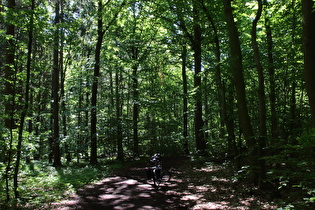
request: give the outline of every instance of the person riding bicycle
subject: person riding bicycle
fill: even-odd
[[[152,157],[151,155],[150,161],[154,163],[154,166],[152,167],[153,171],[158,177],[159,179],[160,175],[160,172],[162,168],[161,164],[160,160],[161,162],[161,155],[158,153],[154,154]]]
[[[150,162],[154,164],[149,164],[151,165],[148,170],[146,170],[148,180],[152,178],[159,173],[159,171],[161,168],[161,157],[160,153],[155,153],[154,155],[150,157]]]
[[[162,156],[158,153],[157,153],[150,157],[150,162],[154,163],[154,166],[150,167],[150,169],[146,171],[148,179],[153,179],[154,186],[158,188],[162,182],[168,182],[170,179],[171,175],[169,171],[162,166],[161,157]]]
[[[154,154],[152,157],[151,155],[150,161],[154,163],[156,167],[160,162],[161,158],[161,155],[158,153]]]

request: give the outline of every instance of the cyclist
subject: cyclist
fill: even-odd
[[[167,181],[166,182],[170,180],[170,172],[162,167],[161,160],[161,156],[159,153],[155,153],[150,159],[150,161],[154,163],[154,166],[150,168],[147,172],[147,175],[149,179],[153,179],[154,184],[157,188],[161,184],[159,183]]]

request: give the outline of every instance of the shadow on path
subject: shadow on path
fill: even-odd
[[[72,200],[64,201],[62,207],[56,208],[59,209],[107,209],[174,209],[178,208],[177,204],[179,203],[179,197],[168,195],[164,192],[176,186],[171,183],[166,183],[161,189],[157,190],[150,184],[143,181],[125,177],[116,176],[107,178],[96,184],[87,186],[77,192],[77,195]]]
[[[116,175],[106,178],[97,183],[85,187],[77,191],[78,192],[68,200],[53,204],[54,208],[52,208],[57,210],[76,209],[93,210],[102,209],[153,209],[157,210],[162,209],[188,209],[195,204],[195,200],[189,199],[187,197],[183,197],[178,185],[181,184],[180,189],[184,185],[181,180],[176,179],[176,171],[174,171],[174,177],[168,182],[162,184],[159,189],[154,188],[152,180],[147,180],[145,172],[146,168],[145,166],[126,168],[116,173]]]
[[[262,201],[248,190],[249,188],[238,183],[234,183],[231,178],[232,176],[225,167],[212,164],[205,165],[201,167],[196,167],[188,160],[177,160],[177,162],[167,162],[173,166],[177,166],[171,168],[172,176],[170,182],[164,183],[159,189],[155,189],[152,182],[146,179],[145,174],[146,165],[139,165],[136,167],[127,167],[117,172],[114,176],[106,178],[99,182],[79,190],[72,198],[53,205],[55,210],[61,210],[82,209],[86,210],[109,209],[152,209],[156,210],[165,209],[248,209],[256,208],[261,209],[270,209],[275,208]]]

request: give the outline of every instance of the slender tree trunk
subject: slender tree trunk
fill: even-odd
[[[229,38],[230,53],[231,59],[231,67],[234,79],[234,83],[236,92],[236,96],[240,123],[241,128],[245,138],[249,153],[249,159],[251,167],[254,172],[252,177],[255,184],[258,184],[258,176],[257,171],[253,170],[256,168],[258,159],[257,154],[257,147],[250,119],[248,112],[247,101],[246,103],[245,85],[243,73],[242,56],[240,45],[238,30],[235,21],[234,23],[233,10],[231,4],[231,0],[223,0],[224,4],[224,11],[227,23],[228,34]]]
[[[235,96],[234,91],[233,93],[234,88],[233,84],[227,84],[227,89],[231,91],[225,91],[224,96],[224,101],[225,101],[223,105],[225,122],[228,135],[228,141],[230,152],[231,157],[236,157],[236,164],[238,169],[240,166],[240,162],[239,149],[236,142],[235,132],[235,128],[234,105]],[[225,88],[225,86],[223,83],[223,87]]]
[[[183,89],[183,134],[184,140],[183,145],[185,153],[186,154],[188,155],[189,153],[188,140],[188,88],[186,71],[187,55],[187,49],[186,45],[183,45],[182,52],[182,71]]]
[[[291,71],[290,75],[293,77],[291,87],[290,110],[291,119],[290,122],[290,127],[289,127],[291,135],[295,136],[295,132],[298,127],[300,127],[300,123],[298,121],[296,111],[296,94],[297,80],[296,80],[298,68],[296,68],[295,62],[293,62],[295,59],[295,54],[294,49],[297,45],[296,40],[296,36],[297,16],[296,12],[297,13],[295,8],[296,2],[295,0],[292,0],[291,6],[292,10],[291,9],[292,19],[292,30],[291,34],[292,44],[291,48],[288,54],[288,67]],[[295,139],[291,140],[295,142]]]
[[[139,145],[138,130],[138,126],[139,108],[139,100],[138,81],[138,77],[137,73],[138,69],[137,66],[134,66],[133,69],[132,77],[133,85],[133,140],[134,146],[133,144],[134,150],[134,154],[135,156],[139,156]]]
[[[254,20],[253,19],[251,34],[253,51],[254,53],[254,58],[258,74],[258,79],[259,85],[258,89],[259,109],[259,127],[258,150],[259,154],[258,155],[260,164],[259,173],[260,178],[264,178],[265,176],[265,161],[260,157],[264,156],[263,152],[266,145],[267,130],[266,127],[266,110],[265,89],[265,85],[263,67],[261,63],[259,48],[257,41],[257,24],[260,19],[262,12],[263,7],[262,2],[262,0],[257,0],[258,4],[258,8],[256,16]]]
[[[221,77],[221,63],[220,65],[221,60],[221,56],[220,45],[219,41],[218,32],[213,19],[210,13],[206,7],[203,0],[201,0],[201,6],[206,15],[206,16],[208,20],[211,25],[214,35],[215,53],[216,63],[217,61],[216,68],[216,75],[215,73],[216,79],[217,91],[218,95],[220,110],[220,136],[224,136],[224,130],[223,128],[226,123],[225,122],[225,113],[224,115],[225,109],[224,110],[225,104],[225,89],[224,89]]]
[[[91,145],[90,163],[93,165],[97,163],[97,99],[98,85],[98,81],[100,73],[100,60],[101,48],[103,40],[104,33],[103,28],[103,24],[102,11],[103,7],[102,0],[98,0],[98,26],[97,30],[98,34],[97,42],[95,52],[95,61],[94,72],[92,88],[92,96],[91,101],[92,105],[91,116]]]
[[[15,75],[14,71],[15,47],[14,37],[15,35],[15,25],[10,23],[6,25],[6,37],[8,37],[7,43],[5,51],[5,66],[4,70],[5,84],[4,94],[8,96],[9,96],[5,103],[5,126],[10,129],[12,129],[16,128],[15,121],[13,117],[14,111],[14,94],[15,96],[14,79]],[[15,0],[8,0],[7,2],[8,14],[8,19],[12,19],[14,15],[14,11],[16,4],[15,5]]]
[[[10,199],[10,195],[9,180],[10,176],[9,178],[11,168],[11,164],[13,153],[12,148],[13,150],[13,129],[10,129],[10,139],[9,143],[8,158],[7,158],[8,160],[6,168],[4,175],[5,180],[6,184],[6,200],[9,201]]]
[[[28,112],[29,106],[29,98],[31,67],[31,62],[33,35],[33,30],[34,16],[32,12],[30,19],[29,31],[28,38],[29,38],[28,43],[27,63],[26,68],[26,73],[25,94],[24,108],[21,115],[20,125],[18,135],[18,142],[16,150],[16,161],[14,173],[14,188],[15,198],[19,198],[18,183],[18,177],[20,164],[21,156],[21,152],[23,137],[23,131],[25,120],[25,118]],[[35,0],[32,0],[31,11],[33,12],[35,8]]]
[[[89,126],[89,113],[90,113],[87,108],[88,107],[90,106],[90,92],[88,91],[86,91],[85,96],[85,104],[86,110],[85,108],[84,123],[85,128],[88,128]],[[85,158],[88,159],[89,159],[88,148],[90,141],[89,134],[88,136],[88,131],[86,131],[87,135],[84,135],[84,147],[82,149],[82,153],[84,153]],[[87,83],[86,86],[87,89],[91,86]]]
[[[116,112],[117,130],[117,160],[123,161],[124,159],[123,149],[123,145],[122,126],[122,113],[121,109],[122,105],[121,104],[121,100],[119,92],[120,86],[120,74],[118,69],[115,76],[115,81],[116,85],[115,89],[116,95],[115,93],[116,103]]]
[[[195,125],[194,124],[195,131],[195,135],[196,147],[197,151],[204,152],[206,148],[206,143],[205,141],[203,129],[204,123],[202,115],[203,115],[202,108],[202,99],[201,80],[202,82],[201,75],[201,63],[202,59],[201,57],[202,53],[201,46],[201,28],[199,22],[199,18],[198,11],[196,3],[194,3],[194,8],[193,6],[194,14],[194,39],[192,45],[192,47],[194,51],[194,88],[196,89],[195,98],[195,115],[194,119]]]
[[[79,99],[78,104],[79,108],[78,113],[77,125],[79,129],[77,137],[76,154],[77,159],[77,163],[79,163],[80,159],[80,153],[83,151],[81,147],[85,144],[84,143],[82,135],[83,128],[82,119],[82,113],[81,115],[82,110],[83,96],[81,88],[81,84],[82,84],[80,81],[79,95]],[[80,77],[81,79],[81,76]]]
[[[139,50],[137,46],[131,46],[131,56],[132,60],[134,63],[132,67],[132,87],[133,107],[133,151],[135,156],[138,157],[139,155],[139,141],[138,132],[139,104],[139,100],[138,81],[138,68]],[[135,34],[136,27],[135,23],[133,30],[133,34]]]
[[[271,135],[273,140],[272,141],[277,138],[278,134],[278,123],[276,109],[276,101],[275,76],[275,72],[273,54],[273,47],[272,32],[269,19],[266,14],[265,20],[265,24],[267,41],[267,45],[268,63],[269,83],[270,88],[269,97],[270,102],[271,124]],[[275,142],[270,142],[273,143]]]
[[[189,32],[184,19],[183,18],[183,12],[181,6],[178,1],[174,1],[175,8],[180,24],[180,26],[184,33],[186,37],[188,37],[191,44],[192,49],[194,52],[194,84],[195,94],[194,129],[195,138],[196,146],[196,150],[202,153],[206,150],[206,143],[203,130],[204,125],[202,107],[202,96],[201,85],[202,81],[201,77],[202,59],[202,47],[201,49],[202,35],[200,22],[198,2],[193,2],[193,35]]]
[[[309,101],[311,112],[313,127],[315,127],[315,71],[315,61],[314,57],[315,53],[315,22],[314,1],[312,0],[302,0],[303,25],[303,33],[304,55],[304,72],[306,85],[306,89],[308,94]]]
[[[53,151],[54,159],[53,166],[61,166],[61,157],[60,148],[59,141],[60,143],[59,126],[59,76],[60,72],[59,59],[59,41],[60,37],[59,30],[60,14],[59,15],[60,9],[60,5],[59,0],[56,2],[55,15],[55,23],[56,27],[54,44],[53,59],[53,65],[52,82],[53,108],[52,112],[53,122]]]
[[[109,74],[109,86],[110,92],[109,99],[110,103],[109,108],[109,113],[114,113],[116,108],[115,107],[115,95],[114,84],[114,80],[113,71],[110,71]],[[111,139],[110,143],[112,147],[111,148],[111,152],[112,154],[116,154],[117,152],[117,138],[111,138]],[[114,120],[114,116],[112,115],[110,115],[110,121],[113,122]],[[110,134],[111,137],[113,135],[111,131]]]
[[[4,76],[5,80],[4,95],[8,96],[8,100],[5,101],[5,125],[10,131],[10,138],[8,152],[8,160],[7,165],[4,176],[6,183],[6,198],[8,202],[10,198],[9,191],[9,177],[13,152],[12,150],[13,146],[13,132],[12,130],[16,127],[14,121],[15,121],[13,117],[14,113],[15,90],[13,80],[14,82],[14,75],[15,75],[13,67],[14,65],[15,49],[15,45],[13,37],[15,36],[15,26],[12,24],[8,24],[6,27],[6,36],[11,37],[7,42],[5,46],[5,55]],[[15,0],[7,0],[7,7],[10,11],[8,14],[13,16],[13,11],[15,7]]]
[[[62,70],[61,73],[61,99],[62,125],[63,134],[64,138],[66,138],[68,134],[67,129],[67,121],[66,108],[65,89],[65,84],[66,68],[63,67],[63,46],[61,46],[60,53],[60,64],[61,62],[60,69]],[[67,162],[71,162],[71,154],[69,150],[69,143],[67,142],[65,142],[65,150]]]
[[[94,72],[93,79],[92,88],[91,107],[92,105],[91,114],[91,141],[90,148],[91,146],[90,159],[90,164],[94,165],[97,164],[97,103],[98,85],[98,81],[100,74],[100,61],[101,49],[104,35],[106,32],[114,22],[118,16],[119,13],[122,9],[125,4],[125,1],[123,1],[119,8],[110,21],[107,26],[103,29],[104,26],[103,21],[103,10],[104,6],[102,0],[98,0],[98,9],[97,14],[98,18],[97,37],[97,41],[95,51],[95,59]],[[108,0],[106,4],[111,3]]]
[[[61,80],[60,85],[61,104],[62,128],[64,138],[66,138],[68,134],[67,133],[67,123],[66,108],[65,89],[66,66],[64,59],[64,40],[65,38],[63,29],[61,29],[60,44],[59,58],[60,62],[59,69],[60,67],[60,76]],[[65,150],[67,162],[70,162],[71,160],[71,154],[69,150],[69,146],[68,142],[65,142]],[[60,0],[61,22],[62,23],[64,22],[64,18],[63,20],[64,15],[63,4],[63,0]]]
[[[133,2],[132,5],[132,11],[133,15],[132,20],[133,21],[132,28],[131,38],[132,42],[132,46],[130,47],[130,51],[132,63],[132,92],[133,118],[133,152],[135,157],[139,157],[139,139],[138,132],[139,110],[139,102],[138,77],[139,55],[139,46],[135,43],[137,40],[137,18],[138,20],[137,14],[137,10],[139,10],[139,8],[136,3],[137,2]]]
[[[210,23],[214,34],[215,54],[217,64],[216,65],[216,81],[218,89],[218,95],[220,107],[221,128],[225,125],[228,133],[228,141],[227,139],[229,154],[233,156],[237,156],[237,150],[235,140],[234,126],[233,111],[229,114],[228,113],[226,95],[226,88],[224,82],[222,81],[221,70],[221,54],[219,37],[217,28],[213,19],[210,13],[207,9],[205,5],[203,0],[201,2],[201,4],[202,8],[206,15],[208,20]],[[220,132],[220,136],[223,136],[223,130],[222,128]]]

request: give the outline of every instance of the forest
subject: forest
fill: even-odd
[[[74,0],[0,0],[0,178],[0,209],[40,209],[46,204],[59,201],[88,184],[100,180],[123,167],[142,163],[154,153],[160,153],[163,157],[188,159],[188,164],[225,166],[231,173],[230,179],[236,182],[243,182],[259,192],[273,192],[267,200],[282,209],[312,209],[315,200],[315,16],[313,0],[154,0],[96,0],[92,1]],[[202,177],[211,177],[210,172]],[[193,167],[189,173],[197,171]]]

